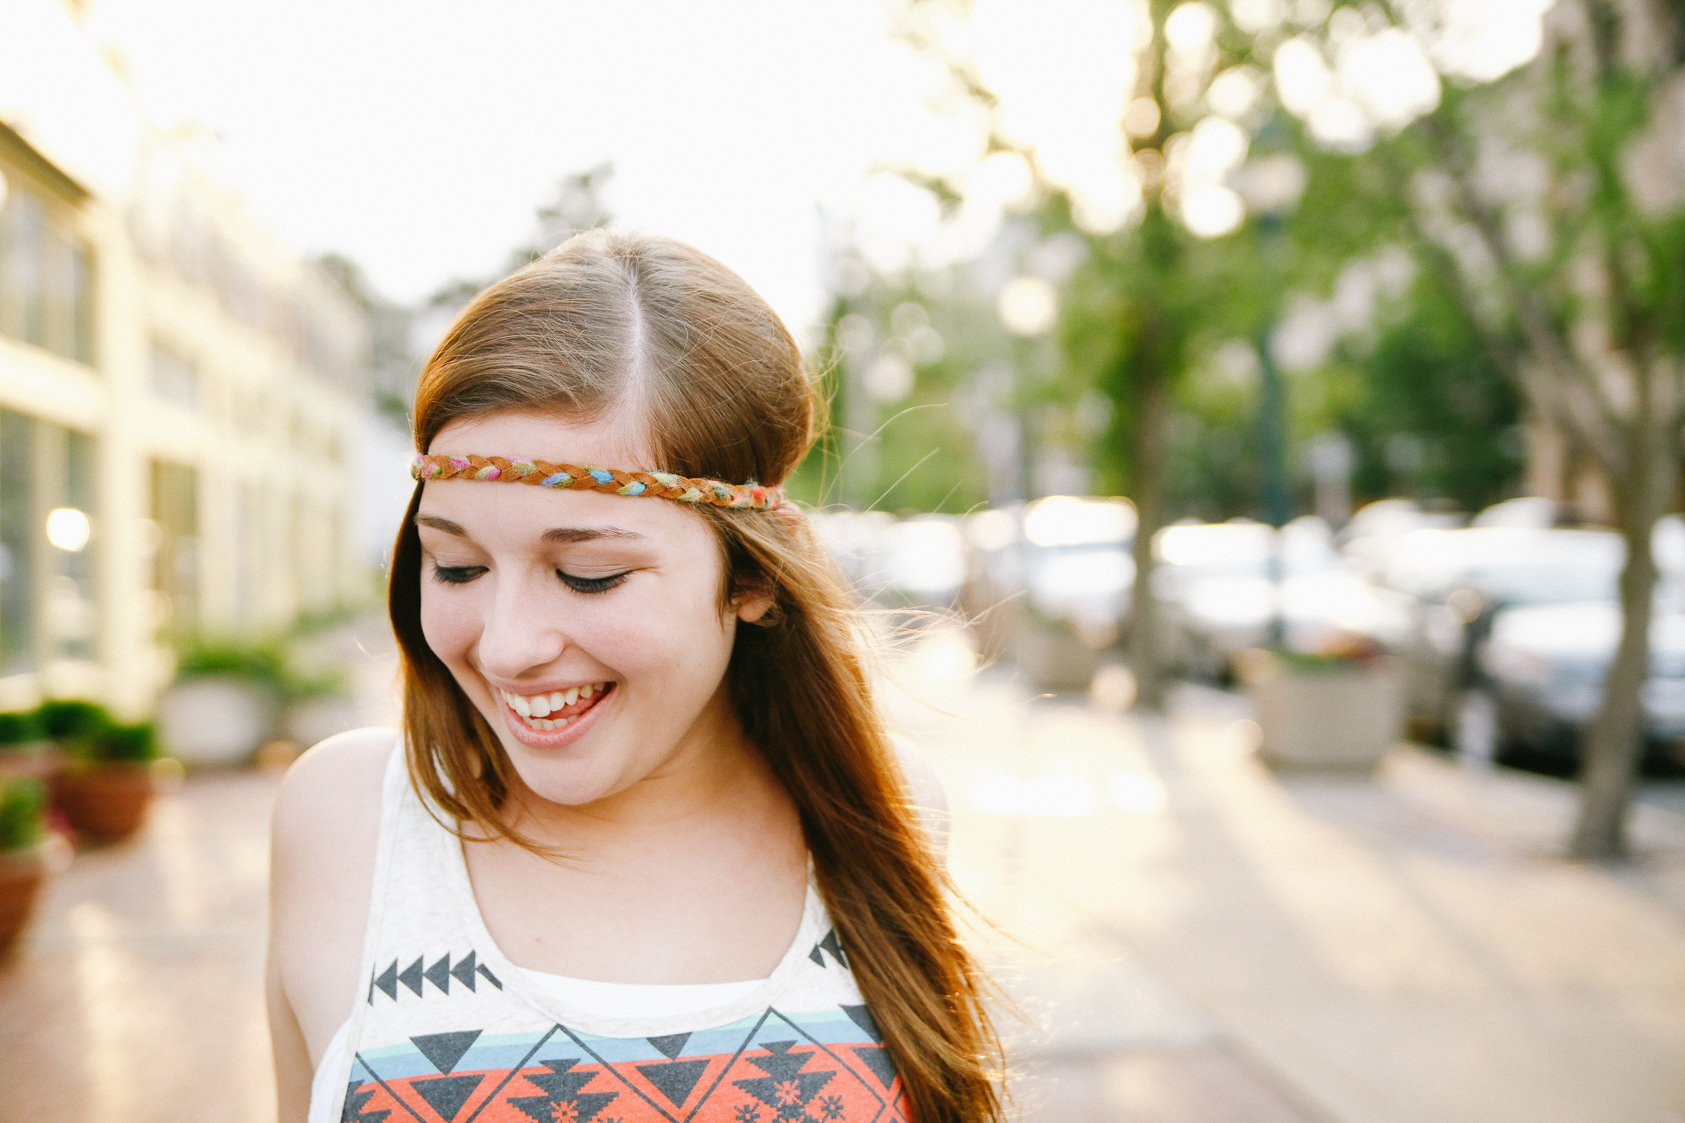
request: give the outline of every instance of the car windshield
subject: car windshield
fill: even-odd
[[[1523,605],[1613,599],[1624,552],[1619,536],[1606,531],[1546,529],[1472,528],[1456,530],[1425,530],[1412,533],[1397,544],[1380,577],[1383,585],[1426,599],[1439,599],[1459,588],[1471,588],[1497,603]]]
[[[1154,547],[1160,561],[1191,581],[1231,578],[1267,577],[1277,534],[1268,524],[1245,521],[1227,523],[1171,526],[1160,533]],[[1314,572],[1336,567],[1341,563],[1326,524],[1316,519],[1298,519],[1282,528],[1279,539],[1286,574]]]

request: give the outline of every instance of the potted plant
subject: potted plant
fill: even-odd
[[[54,768],[52,744],[42,727],[37,711],[0,712],[0,779],[12,776],[32,776],[44,780]]]
[[[151,764],[158,756],[156,735],[152,723],[116,724],[102,708],[90,703],[51,702],[43,704],[44,724],[64,748],[69,762],[54,775],[54,800],[77,833],[99,842],[114,842],[130,836],[140,827],[153,795]]]
[[[1346,637],[1313,653],[1255,649],[1239,653],[1236,668],[1254,701],[1262,734],[1261,755],[1275,764],[1343,768],[1371,768],[1403,736],[1403,682],[1396,663],[1366,637]]]
[[[176,681],[160,698],[158,720],[161,739],[173,755],[188,765],[231,765],[245,762],[275,732],[288,685],[286,662],[280,644],[225,641],[200,641],[185,649],[179,657]]]
[[[45,877],[45,864],[41,851],[44,829],[45,796],[41,782],[32,776],[0,777],[0,959],[7,954],[25,927]]]
[[[290,672],[283,682],[284,715],[283,726],[285,736],[298,748],[306,748],[330,736],[355,727],[358,723],[358,711],[341,668],[329,668],[313,673]]]

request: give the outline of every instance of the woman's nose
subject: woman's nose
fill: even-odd
[[[558,659],[567,645],[562,628],[550,612],[543,610],[553,589],[533,587],[534,583],[524,577],[499,581],[489,604],[479,643],[479,662],[487,673],[499,678],[514,679]]]

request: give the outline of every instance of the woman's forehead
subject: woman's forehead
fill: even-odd
[[[598,466],[624,470],[654,470],[663,466],[649,462],[648,441],[641,427],[632,423],[624,411],[607,411],[592,419],[553,413],[510,411],[476,415],[455,420],[441,428],[426,451],[431,454],[499,456]]]

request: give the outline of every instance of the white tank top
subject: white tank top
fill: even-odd
[[[473,896],[460,843],[430,815],[410,784],[402,752],[394,752],[386,770],[380,831],[362,968],[368,991],[329,1047],[313,1079],[309,1123],[769,1123],[791,1121],[905,1123],[910,1113],[898,1075],[852,976],[827,912],[811,883],[798,934],[770,978],[758,983],[647,989],[661,1013],[629,1009],[610,1015],[599,1004],[625,991],[588,991],[512,965],[490,939]],[[707,1009],[684,1009],[684,997],[718,999]]]

